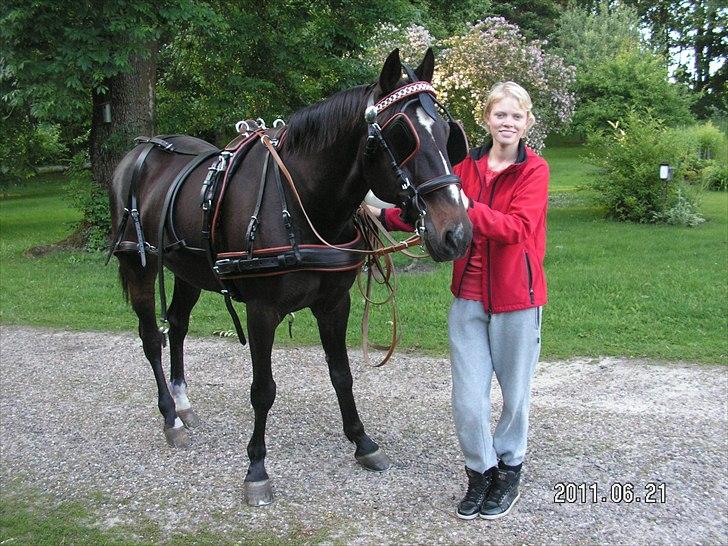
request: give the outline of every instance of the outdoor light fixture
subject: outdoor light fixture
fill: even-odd
[[[101,109],[102,119],[103,123],[111,123],[111,109],[110,102],[105,102],[101,104]]]
[[[666,163],[662,163],[659,168],[659,178],[664,181],[668,181],[672,179],[673,174],[673,170],[671,166]]]

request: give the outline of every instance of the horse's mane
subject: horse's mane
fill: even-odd
[[[363,101],[371,86],[360,85],[337,93],[312,105],[295,112],[291,117],[287,125],[287,132],[284,142],[284,149],[291,151],[309,153],[320,151],[335,144],[344,135],[349,134],[364,124],[364,116]]]

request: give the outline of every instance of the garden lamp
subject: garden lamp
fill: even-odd
[[[664,181],[668,181],[672,179],[673,174],[673,170],[671,166],[666,163],[662,163],[659,168],[659,175],[660,179]]]

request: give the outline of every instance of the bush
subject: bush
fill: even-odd
[[[654,218],[656,222],[662,222],[671,225],[678,225],[694,227],[706,221],[699,212],[697,208],[697,200],[688,198],[682,188],[678,187],[677,192],[676,200],[672,207],[663,212],[656,213]]]
[[[702,178],[703,186],[707,189],[724,191],[728,190],[728,163],[711,162],[703,169]]]
[[[663,121],[649,114],[630,112],[625,118],[623,123],[612,123],[610,131],[601,131],[590,134],[588,140],[590,160],[601,169],[593,183],[602,204],[606,206],[608,216],[624,221],[645,223],[675,221],[689,217],[686,211],[697,214],[697,201],[698,191],[689,191],[684,188],[684,174],[690,159],[694,154],[689,141],[685,139],[682,131],[667,128]],[[659,178],[659,166],[663,163],[670,164],[674,168],[672,180],[664,181]],[[692,221],[684,225],[696,225]]]
[[[690,140],[700,160],[715,160],[724,163],[728,160],[728,137],[717,127],[712,122],[708,122],[691,126],[685,132],[685,137]]]
[[[108,248],[108,231],[111,221],[110,217],[108,193],[105,189],[93,181],[91,173],[88,167],[88,155],[85,151],[73,157],[68,173],[69,181],[66,194],[71,205],[82,213],[82,219],[80,224],[76,226],[76,231],[82,232],[83,238],[86,243],[87,250],[94,251],[104,250]]]
[[[698,124],[682,129],[681,134],[690,150],[690,154],[685,161],[683,172],[686,183],[705,189],[725,189],[728,166],[728,138],[723,132],[710,122]]]

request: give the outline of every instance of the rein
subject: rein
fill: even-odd
[[[394,243],[387,247],[367,250],[341,247],[328,242],[316,229],[306,211],[291,175],[279,155],[268,134],[260,137],[262,144],[267,148],[287,182],[304,216],[309,227],[318,240],[327,247],[345,252],[379,256],[396,252],[406,249],[412,246],[421,244],[421,237],[418,235],[413,235],[404,241],[398,243]],[[390,236],[389,241],[393,241]]]

